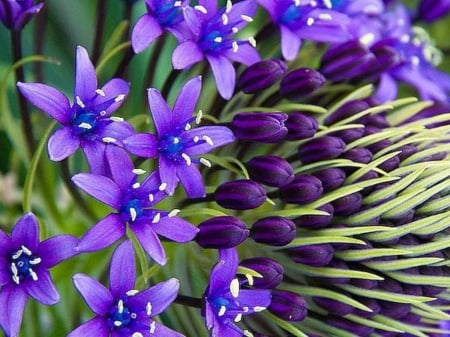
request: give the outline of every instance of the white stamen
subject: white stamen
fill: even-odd
[[[154,195],[153,194],[149,194],[148,198],[150,202],[153,202],[154,200]]]
[[[233,27],[232,30],[232,31],[235,35],[239,30],[239,28],[237,27]]]
[[[156,323],[154,320],[150,325],[150,332],[152,335],[155,331],[156,327]]]
[[[411,58],[411,62],[414,66],[418,66],[420,63],[420,59],[416,56],[412,56]]]
[[[119,314],[123,313],[124,308],[123,303],[123,301],[121,300],[119,300],[117,306],[118,310],[117,308]]]
[[[96,92],[98,95],[105,97],[106,96],[105,92],[101,89],[97,89]]]
[[[192,163],[192,161],[190,157],[186,153],[182,153],[181,155],[182,157],[185,161],[188,166],[190,166]]]
[[[174,7],[180,7],[182,5],[182,1],[175,1],[174,3]]]
[[[191,125],[188,123],[186,124],[184,129],[187,131],[191,129]]]
[[[123,122],[124,120],[123,118],[115,116],[110,117],[111,120],[115,122]]]
[[[157,223],[159,222],[161,218],[161,214],[159,213],[155,213],[157,214],[153,217],[152,222],[153,223]]]
[[[204,165],[209,168],[212,166],[211,162],[205,158],[200,158],[199,161]]]
[[[143,337],[143,335],[139,332],[134,332],[132,335],[132,337]]]
[[[14,282],[14,283],[19,284],[20,284],[20,280],[18,276],[17,275],[13,275],[12,278]]]
[[[214,146],[214,144],[211,138],[212,137],[210,137],[206,135],[205,135],[201,137],[203,138],[202,139],[208,144],[211,146]]]
[[[249,310],[250,309],[246,306],[245,306],[242,308],[244,312],[248,312]]]
[[[247,22],[249,22],[249,23],[253,21],[253,18],[247,15],[241,15],[241,19]]]
[[[314,18],[310,17],[309,17],[306,22],[307,26],[312,26],[314,23],[315,22]]]
[[[196,5],[195,7],[194,5],[194,9],[195,9],[200,12],[204,14],[207,14],[207,10],[204,6],[200,5]]]
[[[301,1],[299,0],[294,0],[294,5],[297,7],[301,5]]]
[[[42,260],[40,260],[42,259],[38,257],[34,259],[29,261],[30,264],[32,265],[36,265],[40,263],[41,263]]]
[[[169,217],[173,217],[180,213],[180,209],[174,209],[168,213],[168,217],[171,218]]]
[[[133,289],[126,292],[127,297],[128,296],[133,296],[135,295],[140,291]]]
[[[256,306],[252,309],[256,312],[260,312],[265,310],[267,308],[265,307]]]
[[[83,128],[88,130],[92,128],[92,124],[91,126],[90,124],[86,122],[83,122],[79,124],[78,127]]]
[[[31,256],[32,254],[32,253],[28,248],[23,245],[21,245],[21,248],[26,255]]]
[[[218,316],[222,316],[224,315],[226,311],[226,307],[225,306],[221,306],[219,312],[218,311]]]
[[[106,143],[115,143],[116,141],[116,139],[111,137],[106,137],[102,138],[102,141]]]
[[[152,312],[152,305],[149,301],[146,305],[146,312],[148,316],[150,316]]]
[[[222,18],[222,23],[223,25],[227,25],[229,21],[228,16],[224,13],[223,15],[222,13],[221,20]]]
[[[248,40],[251,46],[253,46],[255,49],[256,45],[256,41],[254,37],[249,37]]]
[[[370,45],[375,39],[375,35],[372,33],[367,33],[360,37],[359,40],[362,44],[366,45]]]
[[[239,294],[239,280],[236,278],[232,280],[230,284],[230,291],[233,297],[237,298]]]
[[[238,53],[239,48],[238,43],[235,41],[233,41],[232,44],[232,51],[236,53],[237,51]]]
[[[228,13],[231,11],[233,5],[231,0],[227,0],[226,7],[226,8],[225,12]]]
[[[219,43],[221,43],[223,39],[221,38],[223,37],[218,36],[214,38],[214,42]]]
[[[253,286],[254,282],[254,278],[253,277],[251,274],[245,274],[245,276],[247,280],[249,285],[252,286]]]
[[[324,5],[328,8],[332,8],[332,6],[333,6],[331,1],[329,0],[323,0]]]
[[[195,122],[197,123],[195,124],[200,124],[203,117],[203,111],[201,110],[199,110],[196,116]]]
[[[160,190],[158,191],[164,191],[167,187],[167,183],[163,182],[164,183],[161,183],[158,189]]]
[[[193,139],[194,142],[196,143],[201,139],[197,136],[195,136]]]
[[[18,270],[16,265],[14,264],[16,263],[11,263],[11,271],[12,271],[14,276],[17,276],[18,274]]]
[[[76,96],[76,100],[77,106],[78,104],[81,108],[85,108],[85,105],[79,96]]]
[[[134,189],[136,189],[140,187],[141,186],[139,182],[137,182],[133,184],[132,187]]]
[[[137,175],[141,175],[146,173],[146,171],[142,169],[133,169],[132,172],[133,173]]]
[[[249,337],[254,337],[254,336],[251,332],[247,330],[243,330],[244,336]]]
[[[33,281],[37,281],[38,280],[38,276],[37,275],[31,268],[29,268],[29,272],[33,280]]]
[[[408,43],[410,40],[410,36],[408,34],[404,34],[400,37],[400,41],[403,43]]]
[[[124,100],[125,96],[124,94],[121,94],[117,96],[114,100],[116,102],[120,102],[120,101]]]
[[[322,13],[318,15],[319,19],[324,20],[332,20],[332,16],[330,14],[326,13]]]
[[[130,211],[131,220],[134,221],[135,221],[136,217],[137,217],[137,213],[135,209],[136,208],[130,208],[129,212]]]
[[[240,322],[242,318],[242,314],[240,313],[238,314],[237,314],[234,320],[236,322]]]
[[[122,324],[122,322],[120,321],[114,321],[114,325],[117,327],[120,327]]]
[[[23,251],[24,250],[19,250],[14,254],[12,255],[12,259],[16,260],[17,259],[22,255]]]

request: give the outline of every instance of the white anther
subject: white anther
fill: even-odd
[[[242,314],[240,313],[238,313],[234,319],[235,322],[240,322],[242,318]]]
[[[410,40],[410,36],[408,34],[404,34],[400,37],[400,41],[403,43],[408,43]]]
[[[105,92],[101,89],[97,89],[96,92],[97,94],[104,97],[105,96],[106,96]]]
[[[123,94],[121,94],[117,96],[114,100],[115,102],[119,102],[124,100],[125,99],[125,95]]]
[[[121,117],[113,116],[109,118],[111,119],[111,120],[115,122],[122,122],[125,120]]]
[[[214,38],[214,42],[219,43],[221,43],[223,39],[222,37],[218,36]]]
[[[239,280],[236,278],[232,280],[230,284],[230,291],[233,297],[237,298],[239,294]]]
[[[219,310],[218,315],[219,317],[224,315],[226,311],[226,307],[222,305]]]
[[[16,265],[14,264],[16,263],[11,263],[11,271],[12,271],[14,276],[17,276],[18,274],[18,270]]]
[[[12,255],[12,259],[16,260],[17,259],[22,255],[23,251],[24,250],[19,250],[14,254]]]
[[[128,296],[133,296],[135,295],[140,291],[133,289],[126,292],[127,297]]]
[[[332,2],[333,1],[327,0],[323,0],[324,5],[328,8],[332,8],[333,7]]]
[[[223,25],[227,25],[229,21],[228,16],[224,13],[223,15],[222,13],[221,20],[222,18],[222,23]]]
[[[253,46],[255,49],[256,45],[256,41],[254,37],[249,37],[248,40],[251,46]]]
[[[159,222],[161,218],[161,214],[160,213],[156,213],[152,220],[152,223],[157,223]]]
[[[146,307],[146,313],[149,317],[152,313],[152,304],[149,302],[147,302]]]
[[[136,217],[137,217],[137,213],[135,209],[136,208],[130,208],[129,212],[130,211],[131,220],[134,221],[135,221]]]
[[[130,316],[133,320],[134,319],[137,317],[137,314],[135,313],[131,313]]]
[[[79,96],[76,96],[76,100],[77,106],[78,104],[81,108],[85,108],[85,105]]]
[[[142,169],[133,169],[132,172],[133,173],[137,175],[141,175],[146,173],[146,171]]]
[[[111,137],[105,137],[101,139],[103,140],[102,141],[105,143],[115,143],[116,141],[116,139]]]
[[[209,168],[212,166],[211,162],[205,158],[200,158],[199,161],[204,165]]]
[[[247,15],[241,15],[241,17],[240,15],[241,19],[247,22],[252,22],[253,20],[253,18]]]
[[[195,136],[193,139],[194,142],[196,143],[201,139],[197,136]]]
[[[29,272],[33,280],[33,281],[37,281],[38,280],[38,276],[37,276],[36,272],[35,272],[30,268],[29,267]]]
[[[359,40],[362,44],[366,45],[370,45],[375,39],[375,35],[372,33],[367,33],[360,37]]]
[[[103,116],[104,116],[108,113],[104,110],[102,110],[101,112],[100,110],[100,115]]]
[[[322,13],[318,15],[319,19],[324,20],[332,20],[332,16],[330,14],[326,13]]]
[[[140,187],[141,186],[139,182],[137,182],[133,184],[132,187],[134,189],[136,189]]]
[[[205,135],[203,136],[202,137],[202,138],[205,142],[211,146],[214,146],[213,140],[211,139],[212,138],[206,135]]]
[[[249,285],[252,286],[253,286],[254,282],[254,280],[253,275],[249,274],[245,274],[245,276],[247,280]]]
[[[41,258],[37,257],[34,259],[29,261],[30,264],[32,265],[36,265],[42,262]]]
[[[301,0],[294,0],[294,5],[297,7],[301,5]]]
[[[204,14],[207,14],[207,10],[204,6],[200,5],[196,5],[195,7],[194,5],[194,9],[195,9],[200,12]]]
[[[244,312],[248,312],[249,310],[250,309],[246,306],[245,306],[242,308]]]
[[[306,22],[307,26],[312,26],[314,23],[315,22],[314,18],[310,17],[309,17]]]
[[[14,282],[14,283],[19,284],[20,284],[20,280],[18,276],[17,275],[13,275],[12,278]]]
[[[181,7],[182,3],[182,1],[175,1],[174,3],[174,7]]]
[[[232,51],[236,53],[237,51],[238,53],[239,48],[238,43],[235,41],[233,41],[232,44]]]
[[[167,183],[163,182],[164,183],[161,183],[158,189],[160,190],[158,191],[164,191],[167,187],[168,186]]]
[[[191,129],[191,125],[188,123],[186,124],[184,129],[187,131]]]
[[[132,335],[132,337],[143,337],[143,335],[139,332],[134,332]]]
[[[120,321],[114,321],[114,325],[117,327],[120,327],[122,324],[122,322]]]
[[[256,306],[254,307],[253,308],[254,312],[260,312],[265,310],[266,308],[267,307]]]
[[[123,313],[124,309],[123,302],[123,300],[119,300],[117,305],[117,309],[119,314]]]
[[[181,155],[182,157],[185,161],[188,166],[190,166],[192,163],[192,161],[190,157],[186,153],[182,153]]]
[[[169,217],[173,217],[180,213],[180,209],[174,209],[168,213],[168,217],[171,218]]]
[[[79,124],[78,127],[89,130],[90,129],[92,128],[92,124],[91,126],[90,124],[86,122],[83,122]]]
[[[225,12],[228,13],[231,11],[233,5],[231,0],[227,0],[226,7],[226,8]]]
[[[235,35],[239,30],[239,28],[237,27],[233,27],[232,30],[232,31]]]
[[[254,337],[254,336],[251,332],[247,330],[243,330],[244,336],[249,337]]]
[[[152,335],[155,331],[156,327],[156,323],[157,322],[153,321],[152,322],[150,325],[150,332]]]
[[[414,66],[418,66],[420,63],[420,59],[416,56],[412,56],[411,58],[411,62]]]
[[[149,194],[148,198],[150,202],[153,202],[154,200],[154,195],[153,194]]]
[[[203,117],[203,111],[201,110],[199,110],[196,116],[195,122],[197,123],[195,124],[200,124]]]
[[[32,254],[32,253],[28,248],[23,245],[21,245],[21,248],[26,255],[31,256]]]

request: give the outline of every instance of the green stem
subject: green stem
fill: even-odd
[[[95,31],[96,33],[94,39],[93,49],[92,56],[92,61],[95,65],[96,64],[100,56],[101,52],[101,47],[104,29],[105,23],[106,4],[106,0],[99,0],[97,4],[96,19],[96,27]]]

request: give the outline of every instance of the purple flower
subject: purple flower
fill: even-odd
[[[256,2],[252,0],[246,0],[234,4],[229,0],[225,8],[217,9],[217,4],[215,0],[200,0],[198,5],[193,8],[187,6],[184,11],[185,20],[193,35],[193,38],[186,40],[175,48],[172,58],[172,63],[175,69],[184,69],[206,58],[212,68],[219,94],[225,99],[230,99],[234,90],[236,79],[235,71],[231,61],[236,61],[246,65],[250,65],[260,60],[258,53],[255,48],[255,41],[252,37],[247,40],[238,40],[233,36],[248,23],[252,21],[252,17],[256,10]]]
[[[108,146],[105,153],[111,174],[111,178],[95,174],[83,173],[77,174],[71,179],[77,186],[95,198],[112,207],[116,212],[109,214],[92,227],[80,240],[77,249],[83,252],[97,251],[110,245],[125,235],[127,223],[148,255],[161,265],[166,263],[166,254],[158,236],[160,235],[177,242],[187,242],[192,240],[199,230],[188,222],[176,216],[179,210],[166,211],[154,209],[154,205],[167,196],[164,192],[166,185],[161,183],[156,171],[140,182],[136,181],[141,170],[135,170],[132,162],[123,150],[118,147]]]
[[[84,274],[77,274],[73,276],[73,283],[96,316],[75,329],[66,337],[85,337],[89,336],[102,337],[139,337],[148,336],[182,337],[183,335],[168,328],[152,318],[166,309],[176,298],[179,287],[179,281],[173,278],[155,285],[142,291],[135,290],[136,269],[133,249],[131,241],[126,241],[117,247],[112,256],[110,268],[110,284],[108,289],[96,280]]]
[[[351,36],[347,29],[347,27],[350,21],[348,16],[333,9],[333,5],[331,1],[283,0],[258,0],[259,4],[266,9],[274,23],[280,27],[281,35],[281,50],[284,58],[288,60],[293,60],[297,55],[303,39],[315,41],[334,43],[347,41]]]
[[[240,289],[240,283],[236,275],[238,264],[238,255],[236,249],[227,249],[223,250],[219,250],[219,261],[214,267],[211,272],[209,285],[204,295],[204,309],[202,314],[205,316],[207,329],[211,331],[211,336],[218,337],[241,337],[245,332],[235,324],[245,315],[249,315],[266,309],[269,305],[271,301],[271,293],[267,290]]]
[[[97,89],[97,79],[94,66],[90,60],[86,50],[79,45],[76,50],[76,64],[75,77],[74,102],[72,106],[67,97],[58,90],[48,85],[37,83],[17,83],[18,89],[29,102],[49,115],[62,125],[50,138],[48,142],[48,151],[50,159],[54,161],[59,161],[71,156],[80,146],[84,153],[92,171],[98,173],[102,172],[102,165],[105,143],[120,143],[120,140],[130,135],[134,132],[131,125],[116,117],[111,117],[112,113],[121,105],[129,90],[129,84],[123,80],[114,78],[107,82],[101,89]]]
[[[20,30],[30,21],[32,17],[40,11],[44,4],[43,3],[33,4],[33,0],[0,0],[0,21],[8,28],[14,30]]]
[[[131,37],[132,47],[136,53],[140,53],[146,48],[157,38],[163,34],[164,30],[166,30],[170,32],[181,42],[190,36],[190,32],[184,21],[183,10],[188,4],[189,0],[145,0],[148,13],[141,16],[136,23],[133,29]]]
[[[69,235],[57,235],[39,243],[39,227],[36,217],[31,213],[27,213],[20,218],[14,227],[10,236],[0,230],[0,326],[8,337],[14,337],[18,335],[22,320],[22,316],[29,295],[41,304],[50,305],[59,302],[60,296],[53,283],[48,269],[76,254],[74,248],[78,239]]]
[[[187,82],[181,90],[172,110],[170,109],[158,90],[152,88],[148,90],[148,102],[157,133],[156,140],[154,136],[149,134],[137,134],[125,140],[125,147],[132,153],[146,157],[150,157],[154,155],[143,148],[142,144],[148,148],[156,148],[159,156],[159,173],[161,180],[166,186],[165,191],[171,196],[180,180],[189,198],[193,198],[205,196],[205,189],[200,172],[195,164],[203,164],[209,167],[211,163],[203,158],[197,159],[197,156],[204,154],[218,147],[234,141],[233,133],[225,126],[205,126],[192,129],[191,123],[195,121],[198,125],[202,114],[193,117],[193,112],[200,94],[201,86],[201,78],[197,77]]]

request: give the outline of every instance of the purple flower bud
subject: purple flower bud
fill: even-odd
[[[284,61],[277,59],[272,59],[270,60],[265,60],[255,63],[244,70],[241,75],[238,81],[238,87],[245,93],[254,93],[266,89],[274,84],[285,74],[287,67]]]
[[[333,159],[339,156],[344,152],[346,145],[341,139],[336,137],[330,136],[324,136],[322,137],[313,139],[300,146],[298,150],[299,159],[304,163],[309,163],[329,159]]]
[[[399,303],[384,301],[379,301],[380,307],[381,307],[380,314],[386,316],[395,320],[399,320],[406,316],[410,312],[411,308],[410,304],[403,303]]]
[[[378,166],[381,169],[387,172],[391,171],[399,167],[400,163],[400,158],[397,156],[395,156],[385,161]]]
[[[302,204],[306,204],[313,201],[317,200],[323,194],[323,189],[321,181],[317,178],[311,175],[305,174],[300,174],[295,176],[294,180],[288,184],[284,186],[280,187],[279,192],[280,198],[285,202],[289,203]]]
[[[353,322],[344,318],[336,317],[330,317],[325,321],[331,325],[336,327],[350,332],[356,336],[361,337],[368,337],[374,332],[374,328],[364,325]]]
[[[2,0],[0,3],[0,21],[8,28],[12,30],[18,31],[22,29],[32,18],[35,15],[40,11],[44,4],[43,2],[34,5],[34,1],[14,0],[10,0],[6,1]]]
[[[342,284],[346,284],[350,282],[350,278],[343,276],[340,277],[318,277],[319,280],[325,284],[330,285]],[[332,259],[327,265],[327,267],[336,269],[340,269],[349,270],[349,267],[346,262],[336,259]],[[334,245],[332,246],[336,249]]]
[[[257,156],[252,158],[247,164],[248,171],[251,179],[263,184],[274,187],[279,187],[287,184],[294,179],[294,174],[293,169],[289,163],[284,159],[280,157],[271,155],[263,155],[261,156]]]
[[[272,298],[271,303],[268,308],[271,313],[279,317],[284,320],[289,321],[301,321],[305,319],[307,315],[307,303],[301,295],[288,291],[280,290],[272,290]]]
[[[264,203],[266,199],[266,193],[263,187],[259,184],[251,180],[238,180],[226,182],[220,185],[216,190],[214,194],[214,197],[217,203],[221,206],[228,209],[242,210],[253,209],[258,207]]]
[[[278,216],[271,216],[259,220],[254,223],[251,229],[251,237],[257,242],[262,243],[273,246],[283,246],[291,242],[295,238],[296,234],[296,227],[294,222],[286,218]]]
[[[287,249],[288,256],[295,262],[318,267],[327,265],[332,259],[334,254],[334,250],[332,244],[319,244],[315,245],[308,245],[291,248]]]
[[[401,58],[399,52],[392,46],[387,43],[383,40],[375,44],[369,49],[375,59],[371,67],[367,68],[365,72],[361,76],[358,80],[373,81],[379,78],[381,74],[389,70],[401,62]]]
[[[418,18],[427,22],[432,22],[446,15],[450,12],[450,1],[446,0],[422,0],[419,5],[417,13],[418,14]]]
[[[372,126],[380,128],[387,128],[391,126],[387,120],[385,115],[381,113],[377,113],[379,114],[370,115],[366,115],[359,119],[358,123],[364,124],[366,126]]]
[[[324,191],[325,192],[331,191],[337,188],[342,184],[346,177],[346,176],[345,172],[341,169],[331,167],[333,168],[326,168],[312,173],[314,176],[321,180]]]
[[[334,315],[340,316],[344,316],[353,312],[353,307],[349,305],[339,301],[328,298],[320,297],[312,297],[313,301],[321,307],[326,310],[330,313]]]
[[[324,123],[327,126],[331,125],[337,122],[345,119],[358,113],[368,109],[370,106],[367,101],[361,100],[354,100],[348,102],[344,104],[335,111],[325,118]]]
[[[286,135],[288,131],[284,124],[287,119],[287,114],[281,113],[271,113],[255,112],[253,113],[237,113],[234,117],[231,123],[231,128],[237,138],[242,140],[266,143],[275,143],[283,139]]]
[[[288,140],[299,140],[308,138],[313,137],[317,130],[319,125],[317,120],[312,117],[299,112],[293,112],[288,114],[288,118],[285,123],[286,128],[287,126],[288,132],[286,138]]]
[[[332,202],[334,209],[334,214],[337,215],[348,215],[352,214],[356,212],[361,208],[363,197],[360,192],[356,192],[351,194],[350,194],[340,198]]]
[[[261,257],[254,257],[256,258],[251,258],[241,261],[240,265],[253,270],[260,274],[263,277],[253,277],[253,282],[252,286],[256,288],[263,289],[272,289],[279,285],[282,282],[284,270],[281,264],[274,260],[269,258]]]
[[[378,281],[378,287],[381,291],[382,290],[394,293],[401,294],[404,292],[400,283],[390,278],[385,278],[384,280],[380,281]]]
[[[249,235],[249,231],[246,226],[246,224],[239,219],[231,216],[219,216],[207,220],[200,223],[198,227],[199,231],[195,239],[196,241],[201,247],[206,248],[222,249],[235,247],[244,241]]]
[[[290,72],[282,78],[280,85],[280,93],[281,95],[290,99],[298,99],[306,96],[312,93],[324,85],[326,78],[319,72],[311,68],[300,68]]]
[[[378,286],[378,281],[374,280],[364,279],[350,279],[350,284],[364,289],[376,289]]]
[[[352,161],[358,163],[362,163],[366,164],[370,162],[372,160],[373,156],[372,152],[369,150],[365,148],[353,148],[343,153],[341,157]]]
[[[377,300],[371,298],[367,298],[363,297],[361,298],[357,298],[358,301],[372,310],[372,312],[368,312],[360,309],[355,308],[353,314],[354,314],[361,317],[368,318],[369,318],[377,314],[381,311],[381,308]]]
[[[362,137],[364,133],[364,128],[351,128],[353,129],[348,129],[335,132],[331,133],[330,135],[341,138],[347,144],[353,141]]]
[[[295,218],[294,222],[297,226],[309,229],[318,229],[326,227],[330,223],[333,218],[334,208],[331,203],[327,203],[317,208],[319,210],[329,213],[329,215],[306,215]]]

